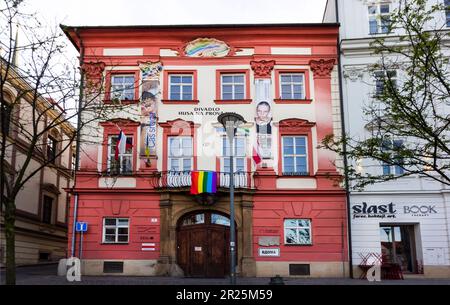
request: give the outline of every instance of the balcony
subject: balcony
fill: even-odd
[[[188,190],[192,184],[191,171],[168,171],[166,172],[160,172],[150,179],[152,179],[151,183],[154,188],[163,189],[184,189]],[[254,176],[252,172],[235,172],[233,176],[234,176],[234,186],[236,190],[243,189],[256,189],[257,186],[255,182]],[[217,188],[218,192],[221,188],[224,191],[230,187],[231,176],[230,173],[221,172],[217,172]]]

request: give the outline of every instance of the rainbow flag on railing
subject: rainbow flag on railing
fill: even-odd
[[[191,189],[190,193],[194,195],[200,194],[203,193],[216,193],[217,191],[217,174],[216,172],[206,171],[193,171],[191,174],[192,183],[191,184]]]

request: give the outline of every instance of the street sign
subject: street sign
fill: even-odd
[[[88,228],[88,223],[86,222],[76,222],[76,231],[79,232],[86,232]]]
[[[280,249],[278,248],[259,248],[259,256],[273,256],[277,257],[280,256]]]

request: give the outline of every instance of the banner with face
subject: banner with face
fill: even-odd
[[[270,93],[271,79],[255,79],[256,101],[256,115],[255,119],[257,135],[257,143],[262,159],[272,159],[272,101]]]
[[[141,110],[141,128],[140,155],[148,157],[151,156],[156,156],[156,133],[157,105],[160,98],[160,82],[159,77],[162,70],[162,64],[159,62],[149,62],[145,63],[141,63],[140,68],[142,75],[142,93],[140,106]]]

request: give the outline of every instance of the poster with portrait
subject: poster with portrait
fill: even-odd
[[[272,102],[270,94],[271,79],[255,79],[256,101],[256,114],[255,118],[257,137],[257,144],[259,148],[259,152],[262,159],[272,159]]]
[[[141,115],[141,128],[140,155],[148,157],[151,156],[156,156],[157,151],[156,150],[157,114],[157,107],[160,96],[160,73],[162,70],[162,66],[160,62],[148,62],[139,64],[142,76],[141,78],[142,82],[142,92],[140,105]]]

